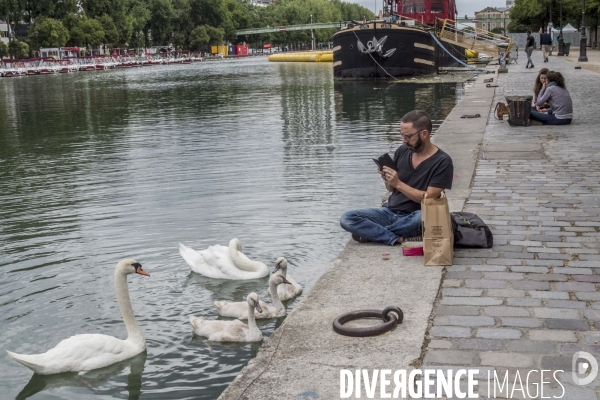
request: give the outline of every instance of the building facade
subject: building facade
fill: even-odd
[[[506,28],[510,21],[510,8],[503,7],[497,8],[488,7],[475,13],[476,25],[477,28],[490,31],[495,28],[502,28],[506,33]]]
[[[9,28],[7,24],[3,21],[0,21],[0,41],[1,41],[8,44],[9,40]]]

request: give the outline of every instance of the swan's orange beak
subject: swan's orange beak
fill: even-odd
[[[150,274],[144,270],[143,269],[141,266],[140,267],[136,269],[136,273],[141,274],[139,275],[150,276]]]

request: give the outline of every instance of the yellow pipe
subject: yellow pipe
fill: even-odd
[[[325,50],[323,51],[304,52],[290,53],[279,53],[271,55],[267,58],[271,62],[333,62],[333,50]]]

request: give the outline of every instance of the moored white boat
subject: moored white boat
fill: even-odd
[[[25,76],[27,73],[23,60],[11,59],[3,59],[3,63],[5,67],[4,76],[6,77],[10,77]]]

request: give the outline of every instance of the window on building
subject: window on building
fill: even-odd
[[[425,0],[405,0],[402,5],[402,14],[420,13],[424,13],[425,11]]]
[[[444,13],[444,0],[431,0],[431,12],[434,13]]]

